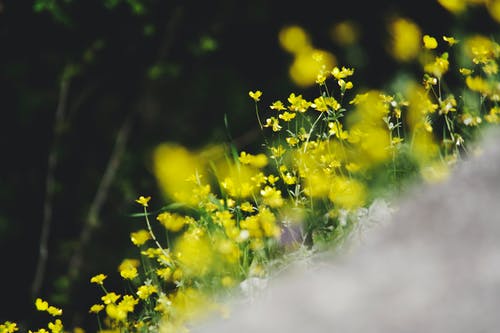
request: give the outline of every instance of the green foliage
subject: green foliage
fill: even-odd
[[[46,11],[46,12],[50,13],[54,20],[65,25],[69,26],[72,24],[72,20],[65,7],[71,4],[74,0],[35,0],[33,6],[33,10],[38,13]]]

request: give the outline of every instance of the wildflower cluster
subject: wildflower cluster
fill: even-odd
[[[409,82],[403,91],[395,94],[371,90],[349,97],[356,69],[345,67],[321,68],[315,79],[320,93],[311,99],[297,93],[290,93],[285,100],[273,100],[266,111],[258,108],[265,96],[261,91],[249,91],[262,131],[269,131],[273,138],[265,144],[266,151],[262,153],[228,150],[220,146],[210,146],[196,153],[175,144],[161,144],[154,153],[154,170],[164,194],[175,202],[154,215],[148,212],[150,197],[141,197],[135,201],[142,206],[146,227],[130,234],[131,242],[140,249],[140,259],[127,258],[119,265],[119,273],[130,285],[130,292],[124,295],[107,291],[104,286],[105,274],[96,275],[91,280],[103,289],[102,301],[89,308],[92,313],[105,312],[107,325],[112,329],[130,332],[155,329],[184,330],[209,312],[226,314],[227,310],[219,298],[226,291],[232,293],[237,285],[246,285],[251,281],[268,277],[270,263],[299,248],[319,249],[322,245],[340,242],[358,222],[359,212],[381,194],[377,184],[397,191],[404,180],[419,177],[430,182],[445,178],[449,169],[464,152],[475,131],[484,123],[498,123],[497,61],[499,45],[483,37],[475,37],[462,42],[448,35],[439,39],[425,34],[420,40],[418,60],[422,63],[423,77],[421,83]],[[445,78],[454,66],[447,51],[461,42],[470,62],[457,70],[464,83],[465,92],[452,92],[445,89]],[[161,230],[161,237],[157,237],[154,230]],[[153,225],[149,219],[154,216],[156,221]],[[474,106],[471,101],[481,101]]]
[[[307,34],[297,27],[289,27],[280,33],[281,45],[296,56],[296,61],[313,60],[313,80],[319,92],[311,97],[294,91],[281,99],[267,100],[261,90],[249,91],[261,130],[269,137],[262,152],[238,151],[233,147],[213,145],[196,152],[171,142],[159,145],[153,153],[153,169],[163,194],[173,203],[154,212],[150,211],[151,197],[140,196],[136,201],[143,211],[135,215],[144,219],[144,225],[130,234],[130,242],[139,249],[136,257],[124,258],[117,270],[127,287],[124,291],[110,291],[106,286],[107,274],[97,274],[89,280],[103,291],[101,298],[89,308],[89,313],[96,314],[101,331],[105,328],[111,332],[183,332],[210,313],[229,314],[223,297],[235,294],[238,285],[243,290],[251,290],[250,285],[262,286],[272,273],[271,266],[285,263],[285,257],[295,251],[316,251],[326,246],[339,245],[359,222],[364,210],[379,197],[399,191],[406,181],[420,178],[426,181],[439,181],[446,177],[450,168],[465,153],[480,129],[486,125],[500,123],[500,82],[498,78],[500,45],[491,39],[479,35],[459,40],[450,36],[436,37],[422,33],[417,25],[406,19],[399,18],[390,23],[392,39],[388,49],[397,61],[419,63],[422,70],[421,82],[408,81],[396,92],[369,90],[355,94],[355,68],[335,66],[336,60],[330,55],[313,48]],[[35,303],[36,309],[59,317],[63,311],[38,298]],[[34,333],[63,332],[62,320],[57,319]],[[311,70],[307,70],[307,77],[299,75],[296,68],[293,74],[300,87],[311,84]],[[18,330],[16,323],[6,322],[0,325],[0,333],[11,333]],[[460,90],[453,90],[446,85],[449,79],[462,83]],[[445,6],[460,1],[438,1]]]

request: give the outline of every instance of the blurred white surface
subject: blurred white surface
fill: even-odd
[[[447,182],[417,187],[398,203],[391,223],[379,224],[368,233],[361,244],[347,254],[334,258],[322,258],[308,271],[295,270],[271,281],[265,293],[252,303],[236,306],[229,319],[216,319],[191,331],[208,333],[285,332],[408,332],[443,333],[500,332],[500,136],[498,132],[485,141],[481,154],[461,163]],[[387,208],[374,206],[373,211],[365,216],[386,219]]]

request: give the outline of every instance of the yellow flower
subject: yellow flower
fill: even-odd
[[[120,273],[121,276],[125,279],[129,279],[131,280],[137,277],[138,275],[137,267],[139,266],[139,261],[134,259],[124,259],[120,265],[118,269]]]
[[[266,124],[262,127],[272,127],[272,129],[275,133],[276,132],[280,131],[282,127],[279,125],[279,121],[277,118],[273,117],[266,119]]]
[[[0,333],[13,333],[18,330],[17,324],[13,322],[7,321],[0,325]]]
[[[293,147],[294,146],[298,144],[299,142],[299,140],[295,137],[288,137],[287,136],[286,141],[289,145]]]
[[[148,203],[151,199],[151,196],[146,197],[142,196],[139,197],[139,198],[135,200],[138,203],[145,207],[148,207]]]
[[[347,77],[352,76],[354,73],[354,68],[350,68],[342,67],[342,69],[337,68],[339,67],[334,67],[331,73],[337,80],[343,79]]]
[[[285,184],[290,185],[296,184],[297,180],[296,177],[291,174],[292,173],[287,172],[287,173],[282,174],[282,178]]]
[[[494,107],[492,108],[491,108],[489,113],[488,114],[484,116],[485,120],[489,123],[493,123],[498,124],[500,123],[500,107]]]
[[[448,114],[448,112],[456,112],[456,108],[457,104],[456,100],[453,95],[449,95],[447,98],[440,102],[440,107],[439,114]]]
[[[157,220],[168,230],[170,231],[177,232],[181,230],[185,225],[194,222],[190,219],[192,218],[182,216],[174,213],[164,212],[157,216]]]
[[[342,92],[344,92],[346,90],[352,89],[353,87],[353,83],[350,81],[346,82],[345,80],[341,79],[337,82],[339,86],[340,87]]]
[[[325,83],[326,79],[326,78],[325,74],[321,73],[319,74],[318,74],[315,82],[320,85],[323,85]]]
[[[488,82],[481,77],[479,76],[471,77],[473,76],[467,76],[466,80],[466,84],[467,86],[470,90],[479,92],[486,95],[490,90],[490,88]]]
[[[285,120],[283,121],[288,122],[290,121],[296,117],[296,113],[292,113],[285,111],[285,112],[281,114],[278,116],[279,118]]]
[[[254,92],[250,91],[249,92],[249,96],[256,102],[260,101],[260,97],[262,96],[262,92],[258,90]]]
[[[318,111],[323,112],[325,112],[329,110],[329,108],[332,110],[336,111],[340,109],[341,105],[332,97],[327,97],[321,96],[317,98],[315,98],[314,102],[311,106]]]
[[[476,64],[485,64],[488,62],[497,58],[500,52],[500,46],[495,42],[489,38],[481,35],[477,35],[467,39],[465,45],[465,50],[467,54],[472,60]]]
[[[57,308],[53,306],[49,306],[47,310],[48,313],[53,316],[61,316],[63,312],[62,309]]]
[[[114,303],[122,296],[112,292],[111,292],[101,297],[101,299],[106,305],[109,304]]]
[[[271,174],[271,176],[270,174],[267,178],[267,182],[268,180],[269,184],[273,185],[275,183],[279,180],[279,177],[276,176]]]
[[[424,71],[435,76],[439,78],[448,71],[449,64],[448,57],[448,53],[444,52],[441,56],[435,58],[434,62],[425,65],[424,67]]]
[[[95,283],[101,285],[103,285],[103,281],[107,278],[107,276],[103,274],[99,274],[94,276],[93,276],[90,281],[91,283]]]
[[[428,35],[424,35],[423,38],[424,47],[428,49],[433,49],[437,48],[438,44],[436,39],[435,38]]]
[[[273,102],[271,106],[269,107],[274,110],[281,111],[286,109],[282,102],[278,100],[278,101]]]
[[[170,267],[166,267],[164,268],[160,268],[155,271],[157,275],[165,281],[168,281],[172,275],[172,270]]]
[[[281,191],[269,186],[266,186],[260,193],[264,200],[264,204],[274,208],[275,207],[280,207],[283,205],[284,201],[281,195]]]
[[[90,307],[89,313],[93,313],[97,314],[98,313],[104,309],[104,305],[100,304],[95,304]]]
[[[496,61],[492,59],[488,59],[490,60],[485,61],[482,68],[484,72],[488,75],[493,75],[498,73],[498,65]]]
[[[302,97],[302,95],[298,95],[298,96],[293,93],[291,93],[288,98],[288,102],[290,103],[289,110],[303,113],[307,111],[307,110],[312,104],[313,103],[309,102]]]
[[[148,257],[152,259],[153,258],[161,256],[163,253],[163,251],[161,249],[157,248],[149,248],[144,251],[141,251],[141,254]]]
[[[144,300],[148,298],[151,294],[156,293],[158,292],[157,287],[152,285],[141,285],[136,292],[139,297],[140,298]]]
[[[334,135],[339,139],[344,140],[348,138],[349,137],[348,132],[343,130],[343,126],[341,123],[337,122],[330,122],[328,123],[329,131],[329,135]]]
[[[423,126],[426,131],[430,133],[434,132],[433,131],[433,129],[432,124],[431,124],[429,119],[425,119],[423,123]]]
[[[244,202],[240,205],[240,209],[243,211],[248,212],[253,212],[254,208],[250,202],[246,201]]]
[[[278,145],[277,147],[270,147],[271,152],[272,154],[271,158],[277,159],[285,154],[286,150],[282,145]]]
[[[447,42],[450,46],[454,46],[453,45],[458,43],[460,41],[458,40],[457,40],[453,37],[451,37],[443,36],[443,40]]]
[[[243,151],[242,151],[239,156],[239,160],[242,164],[249,165],[250,165],[256,168],[262,168],[268,164],[267,156],[264,154],[259,154],[255,155],[249,154]]]
[[[44,301],[40,298],[37,298],[35,302],[36,309],[39,311],[45,311],[47,310],[49,306],[48,302]]]
[[[146,230],[143,229],[136,232],[132,232],[130,235],[131,240],[134,245],[139,246],[143,245],[144,243],[150,239],[151,239],[151,237],[150,233]]]
[[[459,71],[462,75],[467,76],[472,74],[473,72],[473,70],[466,68],[460,68]]]
[[[135,305],[137,305],[139,301],[139,300],[130,295],[125,295],[121,301],[119,302],[118,307],[121,310],[127,312],[133,312],[134,310]]]
[[[269,237],[279,237],[281,233],[281,229],[280,228],[276,223],[276,216],[272,213],[270,209],[266,208],[264,208],[259,212],[258,216],[260,224],[264,234],[264,236]]]
[[[394,145],[398,145],[404,141],[404,139],[399,137],[393,137],[391,141],[391,144]]]
[[[108,304],[106,307],[106,314],[107,314],[109,318],[119,321],[125,321],[127,317],[127,312],[118,306],[114,304]]]
[[[57,319],[54,323],[50,322],[48,323],[48,327],[51,331],[53,333],[62,333],[63,331],[63,327],[62,323],[60,319]]]

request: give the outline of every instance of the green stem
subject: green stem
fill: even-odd
[[[260,118],[258,110],[258,106],[256,102],[255,105],[255,110],[258,122],[261,129],[262,130],[263,130],[263,126]]]
[[[145,206],[144,208],[144,212],[147,225],[149,232],[152,238],[156,244],[157,246],[163,253],[167,258],[169,257],[169,253],[165,250],[157,240],[157,239],[155,235],[152,230],[150,222],[148,216],[147,208]],[[167,266],[172,267],[170,263],[167,263]]]
[[[321,112],[317,119],[315,121],[312,125],[310,130],[308,134],[308,136],[304,145],[304,152],[306,152],[308,144],[309,141],[313,131],[316,125],[321,118],[323,114],[323,112]]]

